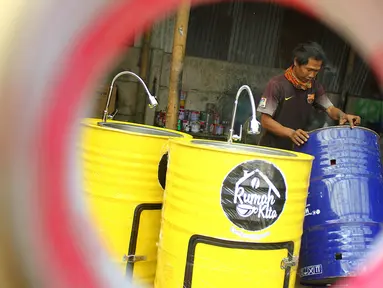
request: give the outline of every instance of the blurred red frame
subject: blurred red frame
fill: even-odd
[[[40,208],[44,213],[43,222],[45,241],[52,243],[61,248],[51,252],[51,259],[55,259],[65,270],[58,271],[60,276],[70,282],[70,287],[100,287],[94,271],[90,271],[89,267],[79,251],[74,244],[78,236],[70,224],[71,215],[67,215],[68,209],[64,208],[68,205],[66,194],[69,188],[66,181],[68,172],[64,168],[70,152],[66,146],[65,138],[74,124],[75,114],[73,107],[77,107],[86,95],[82,92],[95,83],[96,79],[103,74],[115,58],[126,49],[126,41],[132,42],[137,32],[142,32],[157,20],[167,13],[174,12],[181,1],[177,0],[132,0],[116,2],[112,0],[108,9],[98,16],[85,33],[81,34],[76,46],[60,72],[58,84],[50,93],[55,105],[52,105],[50,110],[45,112],[42,126],[43,130],[39,135],[39,146],[43,152],[40,170],[44,178],[39,181],[39,196],[46,200]],[[383,259],[370,272],[354,280],[349,287],[357,287],[374,288],[379,287],[383,280],[383,275],[377,268],[383,266]],[[275,0],[275,2],[292,7],[315,17],[315,12],[305,0]],[[374,68],[383,84],[383,61],[377,61]],[[219,2],[218,0],[191,0],[192,4]]]

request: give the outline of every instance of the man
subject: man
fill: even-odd
[[[314,42],[303,43],[299,45],[293,50],[294,64],[286,70],[284,74],[273,78],[268,82],[267,86],[258,106],[258,110],[261,114],[262,135],[259,144],[264,146],[282,149],[293,150],[293,144],[298,146],[302,145],[308,140],[309,136],[303,129],[307,126],[310,116],[314,109],[325,110],[331,119],[339,121],[340,126],[348,122],[352,128],[355,125],[359,125],[361,120],[359,116],[346,114],[334,106],[326,95],[323,86],[316,81],[315,78],[326,62],[326,57],[324,52],[320,45]]]

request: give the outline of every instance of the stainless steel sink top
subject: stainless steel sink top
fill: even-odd
[[[124,131],[142,134],[160,136],[167,137],[171,137],[175,138],[176,137],[180,138],[184,137],[183,135],[175,132],[159,129],[155,127],[141,126],[132,125],[128,123],[119,123],[103,122],[99,122],[98,125],[102,127],[105,127]]]
[[[287,151],[270,149],[265,147],[255,146],[249,146],[238,144],[231,144],[227,142],[210,141],[202,140],[192,140],[191,142],[194,144],[206,146],[219,148],[226,149],[230,151],[243,151],[247,152],[265,154],[275,156],[296,157],[297,157],[297,155],[293,153],[291,153]]]

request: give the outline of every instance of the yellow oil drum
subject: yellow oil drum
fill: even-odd
[[[213,288],[251,287],[274,288],[294,288],[298,258],[310,175],[313,157],[305,154],[256,146],[231,144],[224,142],[200,140],[179,141],[175,139],[170,141],[169,159],[158,254],[158,261],[155,284],[156,288]]]
[[[169,138],[192,138],[191,136],[178,132],[155,127],[116,121],[110,121],[99,124],[100,120],[89,118],[83,120],[81,148],[82,158],[85,199],[89,212],[102,241],[110,253],[112,261],[116,263],[121,269],[122,273],[132,273],[133,282],[153,288],[157,254],[157,243],[159,238],[163,190],[160,181],[166,172],[167,162],[161,163],[166,159]],[[161,173],[159,166],[166,169]]]

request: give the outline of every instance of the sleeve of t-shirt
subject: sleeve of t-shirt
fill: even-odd
[[[314,107],[319,110],[325,110],[332,106],[334,106],[333,105],[329,98],[326,96],[324,88],[321,84],[317,83],[316,86],[316,96],[314,102]]]
[[[267,114],[271,116],[274,116],[280,101],[280,91],[278,82],[277,82],[273,79],[269,81],[261,98],[258,105],[257,111],[261,113]]]

